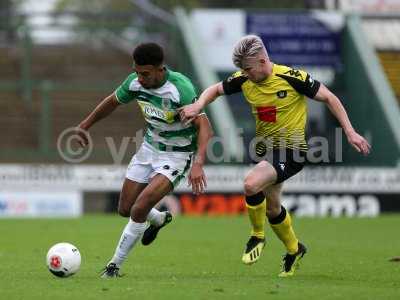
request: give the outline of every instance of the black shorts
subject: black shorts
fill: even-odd
[[[307,152],[305,151],[288,149],[287,147],[282,149],[274,149],[265,153],[261,156],[254,162],[257,163],[263,160],[268,161],[275,169],[277,173],[277,179],[275,184],[281,183],[301,171],[305,164],[306,160],[306,156]]]

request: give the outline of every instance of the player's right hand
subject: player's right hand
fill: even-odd
[[[200,113],[201,109],[202,108],[198,107],[197,103],[194,103],[189,105],[183,106],[184,107],[178,109],[180,116],[182,124],[183,123],[186,125],[193,121],[197,116]]]
[[[366,156],[367,155],[370,153],[371,147],[371,146],[365,138],[356,132],[355,131],[351,131],[351,132],[347,134],[348,142],[355,148],[357,152],[361,153]]]

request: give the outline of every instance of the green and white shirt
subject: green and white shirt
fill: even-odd
[[[124,82],[116,89],[115,94],[118,101],[124,104],[136,100],[140,107],[147,124],[145,137],[145,141],[157,149],[162,151],[185,152],[194,152],[197,147],[197,131],[192,123],[185,126],[181,122],[177,109],[185,105],[191,104],[196,100],[197,95],[192,83],[187,77],[180,73],[167,70],[165,83],[161,87],[153,89],[147,89],[140,85],[136,73],[130,74]]]

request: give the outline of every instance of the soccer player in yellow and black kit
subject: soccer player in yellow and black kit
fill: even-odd
[[[281,194],[283,182],[300,171],[303,167],[307,149],[304,133],[307,116],[307,104],[305,96],[325,103],[343,128],[349,143],[359,152],[365,155],[369,153],[370,146],[366,140],[354,130],[344,108],[339,99],[322,84],[303,71],[276,64],[270,61],[265,47],[261,39],[253,34],[242,38],[236,45],[233,52],[233,62],[240,70],[227,79],[211,86],[204,91],[196,102],[181,109],[180,114],[183,121],[190,122],[208,104],[221,95],[242,92],[250,105],[256,121],[256,144],[251,155],[257,163],[246,176],[244,182],[244,189],[247,208],[252,227],[251,236],[246,246],[242,259],[245,264],[252,264],[258,260],[265,245],[265,237],[264,228],[266,215],[274,232],[286,247],[287,253],[284,257],[280,277],[285,277],[293,275],[299,260],[307,251],[305,246],[297,238],[292,227],[290,215],[281,204]]]

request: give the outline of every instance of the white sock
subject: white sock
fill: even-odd
[[[129,222],[125,227],[115,251],[114,255],[110,263],[115,263],[118,267],[124,262],[128,255],[130,251],[136,243],[142,236],[146,228],[146,222],[142,223],[138,223],[134,222],[130,217]]]
[[[158,210],[154,208],[152,208],[147,217],[147,221],[148,221],[153,225],[160,226],[164,222],[166,214],[165,212],[161,212]]]

